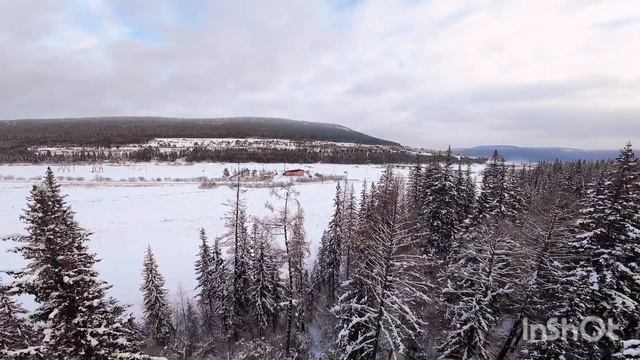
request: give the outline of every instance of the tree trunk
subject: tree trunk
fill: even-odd
[[[512,348],[514,340],[519,332],[520,327],[522,323],[523,314],[521,313],[514,323],[507,337],[503,346],[496,359],[497,360],[505,360],[509,352]]]
[[[288,209],[289,193],[290,189],[287,188],[285,196],[285,201],[283,217],[282,219],[283,223],[283,227],[284,239],[287,257],[288,277],[288,297],[289,297],[287,309],[287,328],[285,349],[286,355],[290,354],[292,331],[293,303],[293,283],[292,260],[290,252],[290,248],[288,238]]]

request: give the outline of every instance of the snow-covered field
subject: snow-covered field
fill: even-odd
[[[115,156],[149,147],[157,148],[160,153],[167,153],[182,150],[190,150],[197,146],[214,150],[243,149],[257,150],[284,149],[290,150],[303,148],[315,151],[345,148],[367,148],[372,150],[379,149],[416,153],[420,152],[424,155],[431,155],[428,152],[388,145],[373,145],[326,141],[312,141],[308,140],[302,141],[268,138],[245,138],[241,139],[235,138],[155,138],[145,143],[114,146],[108,148],[102,147],[58,146],[51,146],[33,147],[32,150],[41,153],[49,152],[55,155],[70,155],[75,152],[86,151],[99,151],[110,152]]]
[[[92,165],[79,165],[67,167],[51,166],[58,176],[82,178],[88,181],[80,183],[63,183],[63,192],[68,195],[67,200],[77,214],[77,219],[83,227],[92,232],[91,248],[103,260],[97,265],[102,277],[113,285],[112,295],[124,302],[139,306],[141,298],[138,288],[141,282],[140,272],[144,252],[148,244],[152,246],[170,290],[175,290],[181,285],[186,292],[192,292],[195,283],[193,266],[199,243],[198,232],[201,227],[205,228],[211,238],[224,234],[225,202],[233,196],[233,190],[225,186],[202,190],[197,183],[147,183],[143,186],[130,183],[117,183],[109,185],[90,181],[97,176],[119,179],[136,178],[162,178],[221,177],[224,168],[235,169],[237,164],[210,163],[181,165],[147,163],[143,164],[103,164],[98,174]],[[26,205],[26,198],[35,178],[44,174],[47,165],[0,165],[0,179],[8,177],[21,180],[0,180],[0,237],[24,232],[24,225],[19,218]],[[311,258],[315,257],[320,239],[329,219],[336,182],[329,181],[295,185],[306,217],[305,222],[307,237],[311,244]],[[240,164],[241,168],[281,171],[285,169],[302,168],[312,174],[319,173],[326,175],[347,175],[358,194],[364,181],[376,181],[385,166],[373,165],[292,164],[248,164]],[[264,216],[270,213],[264,205],[268,202],[278,205],[269,188],[246,188],[244,195],[249,216]],[[15,268],[21,265],[21,258],[6,251],[13,243],[0,242],[0,271]],[[409,166],[396,166],[397,171],[405,176],[408,172]],[[472,171],[477,172],[483,167],[475,164]]]

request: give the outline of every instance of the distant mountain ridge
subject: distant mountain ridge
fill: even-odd
[[[94,117],[72,118],[0,120],[0,146],[63,145],[83,145],[102,146],[141,143],[157,138],[181,137],[186,138],[271,138],[301,141],[310,140],[344,142],[372,145],[400,146],[400,144],[361,133],[340,125],[276,118],[252,117],[206,118],[135,117],[129,116],[119,117]]]
[[[586,160],[590,161],[614,159],[618,156],[620,150],[590,150],[556,147],[522,147],[507,145],[485,145],[468,148],[455,149],[455,153],[478,157],[482,157],[489,158],[496,149],[507,161],[529,162],[552,161],[557,159],[561,161],[569,161]]]

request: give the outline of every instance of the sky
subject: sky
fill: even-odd
[[[496,144],[614,149],[629,141],[640,143],[640,5],[639,1],[549,0],[444,1],[400,0],[236,0],[224,1],[162,0],[6,1],[0,1],[0,119],[133,115],[194,117],[265,116],[340,124],[371,135],[418,147],[435,148]]]

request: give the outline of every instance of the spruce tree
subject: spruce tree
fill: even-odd
[[[422,204],[422,209],[429,204],[425,204],[426,200],[426,197],[429,193],[431,189],[434,184],[434,179],[440,171],[440,166],[438,162],[432,159],[426,166],[422,173],[422,184],[418,189],[421,193],[417,193],[421,196]]]
[[[168,293],[165,287],[165,279],[159,271],[158,266],[150,246],[148,246],[143,263],[143,283],[140,289],[143,293],[143,306],[145,329],[147,336],[148,346],[152,352],[157,353],[161,352],[162,348],[168,345],[174,333],[174,329],[171,320],[171,310],[168,298]]]
[[[419,240],[425,254],[431,245],[431,243],[429,235],[431,222],[429,216],[429,214],[433,205],[429,200],[438,177],[441,173],[441,167],[439,163],[435,161],[431,161],[425,168],[422,174],[421,186],[419,188],[420,193],[419,194],[420,199],[419,202],[420,208],[415,209],[415,218],[414,237]]]
[[[457,196],[457,205],[459,212],[458,221],[461,223],[467,221],[474,211],[476,190],[474,180],[471,175],[471,170],[469,165],[464,172],[461,165],[459,165],[455,175],[455,184]]]
[[[475,220],[476,223],[482,222],[485,218],[496,217],[501,218],[510,217],[515,215],[515,210],[510,206],[507,186],[508,176],[506,166],[502,157],[495,151],[488,163],[484,171],[482,184],[480,194],[478,198]]]
[[[509,237],[506,223],[494,223],[481,224],[466,239],[463,247],[458,250],[456,258],[447,270],[448,278],[446,287],[442,289],[442,302],[450,306],[449,311],[452,321],[446,338],[439,348],[441,359],[480,360],[489,359],[491,355],[489,351],[489,335],[499,316],[498,303],[501,297],[510,293],[516,272],[512,259],[516,246]]]
[[[291,226],[290,246],[290,250],[292,261],[292,271],[294,278],[294,285],[300,292],[304,292],[307,280],[306,261],[309,255],[309,244],[306,238],[304,226],[304,212],[302,208],[298,208]]]
[[[33,345],[37,345],[38,341],[32,325],[26,318],[27,311],[21,307],[11,295],[8,287],[0,284],[0,355],[8,357],[16,356],[22,350],[27,357],[29,351],[27,349]]]
[[[583,163],[580,159],[578,161],[569,165],[569,169],[566,171],[565,178],[565,184],[567,191],[572,193],[575,196],[579,197],[583,196],[586,187],[585,182],[585,176],[583,167]]]
[[[310,276],[310,298],[314,301],[314,305],[318,305],[324,302],[325,298],[322,294],[323,287],[325,284],[324,277],[325,277],[323,265],[325,257],[327,256],[323,253],[326,251],[326,246],[324,245],[328,243],[327,236],[327,232],[325,228],[320,238],[320,244],[317,256],[313,263],[313,264]]]
[[[279,297],[275,296],[280,288],[278,271],[279,265],[273,248],[269,234],[263,229],[259,228],[257,224],[253,225],[251,240],[253,244],[253,262],[251,268],[251,273],[252,283],[250,289],[249,297],[252,307],[258,336],[262,337],[268,328],[272,325],[277,314],[278,300]]]
[[[446,162],[435,170],[431,178],[432,184],[428,191],[422,216],[422,220],[426,227],[427,242],[425,252],[436,255],[442,259],[446,259],[454,245],[453,243],[459,230],[459,218],[461,211],[459,207],[459,195],[456,188],[455,179],[451,170],[452,160],[451,150],[449,149],[446,156]]]
[[[495,293],[489,293],[485,296],[479,293],[475,293],[463,298],[460,302],[456,304],[455,315],[452,326],[445,341],[439,348],[442,353],[439,358],[445,360],[487,360],[492,357],[488,349],[489,343],[488,337],[491,327],[496,320],[494,313]]]
[[[306,268],[306,261],[309,256],[309,244],[306,238],[304,227],[304,213],[303,208],[299,207],[294,217],[291,227],[291,234],[289,244],[289,252],[291,257],[291,261],[293,281],[293,292],[295,300],[295,317],[296,325],[301,332],[305,332],[305,325],[306,319],[304,299],[309,290],[309,285],[308,272]]]
[[[214,308],[215,304],[214,298],[216,290],[212,289],[214,281],[217,281],[213,277],[213,263],[211,251],[205,229],[200,229],[200,241],[199,250],[195,266],[196,277],[197,283],[196,287],[197,293],[196,297],[200,308],[201,316],[201,322],[206,332],[210,335],[214,334],[216,320]]]
[[[212,300],[213,317],[216,321],[216,328],[217,334],[222,337],[228,337],[231,331],[233,312],[233,288],[231,264],[223,258],[220,244],[220,240],[216,238],[211,249],[211,273],[210,278],[211,282],[207,290]]]
[[[370,233],[373,227],[374,222],[373,215],[372,202],[368,191],[366,181],[362,188],[356,217],[354,238],[351,245],[352,251],[355,254],[361,254],[367,246],[367,240],[371,238]],[[419,240],[414,230],[413,235],[413,240],[417,242]],[[357,262],[354,262],[354,264],[350,266],[350,272],[352,272],[353,268],[357,267]],[[415,218],[412,213],[410,221],[415,221]],[[373,183],[371,187],[376,187]],[[351,279],[351,276],[346,279]]]
[[[287,267],[286,302],[287,302],[286,315],[285,355],[289,355],[294,342],[294,326],[295,306],[297,301],[294,282],[295,278],[294,269],[297,261],[292,255],[291,230],[294,223],[295,225],[297,215],[301,215],[302,212],[293,213],[291,207],[297,206],[299,210],[300,205],[297,199],[297,192],[293,189],[291,184],[286,184],[279,189],[273,191],[273,195],[283,202],[281,207],[278,211],[274,220],[271,224],[271,227],[277,230],[283,237],[285,248],[285,260]]]
[[[572,263],[581,259],[581,254],[577,253],[572,245],[572,232],[575,221],[576,201],[572,194],[564,192],[559,180],[548,184],[544,192],[536,196],[518,227],[516,237],[525,254],[520,266],[524,269],[512,295],[515,310],[513,315],[515,320],[496,360],[506,359],[516,348],[523,334],[524,320],[531,324],[546,325],[551,316],[560,319],[572,319],[574,325],[579,325],[579,321],[588,315],[584,310],[590,307],[584,305],[588,299],[587,288],[584,282],[584,274],[573,271]],[[587,357],[594,352],[593,345],[580,338],[574,340],[570,338],[554,340],[528,338],[523,341],[523,357],[528,359],[551,358],[579,359]]]
[[[379,353],[387,352],[395,357],[406,352],[405,340],[416,338],[423,324],[416,310],[428,300],[429,287],[420,274],[420,269],[425,266],[425,259],[421,254],[415,253],[417,249],[407,229],[407,203],[403,195],[400,182],[388,167],[382,177],[376,195],[376,224],[358,265],[354,270],[352,279],[342,284],[343,293],[333,310],[340,322],[340,330],[337,338],[342,359],[376,359]]]
[[[340,182],[336,186],[336,192],[333,203],[333,212],[325,235],[322,239],[320,252],[321,256],[319,259],[320,264],[320,275],[322,279],[323,288],[326,292],[327,298],[329,304],[334,304],[337,292],[339,286],[342,256],[343,219],[342,212],[343,207],[342,202]]]
[[[422,165],[418,162],[410,169],[408,177],[407,189],[408,205],[411,212],[417,214],[420,212],[423,207],[423,203],[425,194],[423,190],[424,183],[423,182],[423,170]]]
[[[578,222],[578,234],[576,240],[577,251],[587,252],[587,260],[578,267],[582,272],[590,274],[591,286],[594,290],[593,297],[599,300],[593,312],[604,319],[612,319],[622,328],[616,335],[623,340],[638,339],[640,332],[640,268],[637,260],[640,253],[640,169],[630,143],[622,149],[615,163],[613,171],[593,186],[588,192],[582,208],[581,217]],[[622,343],[606,336],[598,344],[603,357],[610,357],[622,350]]]
[[[224,340],[228,340],[232,331],[233,309],[233,289],[231,265],[223,258],[220,246],[220,239],[216,238],[211,246],[203,246],[208,243],[205,235],[201,242],[200,250],[197,263],[199,272],[198,285],[198,300],[201,310],[201,319],[208,322],[208,326],[204,326],[203,342],[199,348],[198,353],[203,355],[218,351]],[[207,274],[203,272],[205,268],[209,268]],[[206,315],[203,306],[207,309],[208,315]],[[203,266],[206,262],[209,266]]]
[[[52,170],[48,167],[43,183],[32,188],[25,213],[21,218],[26,222],[28,234],[12,238],[21,244],[13,250],[24,257],[27,263],[23,269],[9,273],[15,278],[11,290],[17,294],[28,294],[33,296],[38,305],[31,318],[41,324],[40,328],[45,336],[37,349],[38,354],[46,358],[81,358],[104,359],[118,356],[125,357],[136,351],[135,330],[128,325],[129,319],[124,316],[124,308],[106,294],[110,286],[98,278],[94,266],[98,259],[88,249],[89,234],[74,219],[74,213],[66,203]]]
[[[357,221],[357,207],[353,185],[348,188],[348,184],[345,181],[345,189],[343,198],[342,225],[343,229],[342,236],[342,253],[343,259],[342,264],[343,274],[343,278],[348,280],[350,276],[351,265],[353,261],[353,256],[355,256],[353,243],[356,241]]]
[[[240,176],[238,176],[235,192],[235,198],[228,202],[227,206],[229,210],[225,218],[226,222],[227,231],[225,244],[229,246],[231,250],[232,277],[231,281],[232,289],[231,305],[233,314],[229,318],[232,340],[236,341],[245,328],[248,318],[250,305],[248,303],[248,290],[251,284],[251,280],[249,276],[250,259],[251,255],[248,240],[248,232],[246,214],[246,206],[241,195],[240,180]]]
[[[514,218],[525,209],[527,201],[526,196],[523,190],[525,182],[523,173],[517,171],[514,164],[512,164],[507,171],[505,181],[506,209],[505,216]],[[552,188],[554,183],[552,181],[546,188]]]
[[[550,318],[565,319],[567,325],[575,329],[580,329],[581,321],[587,317],[593,316],[592,309],[599,300],[590,285],[590,275],[568,263],[554,263],[547,271],[557,273],[557,277],[548,278],[543,277],[539,282],[544,291],[533,296],[532,312],[527,318],[530,324],[545,325]],[[524,343],[521,351],[523,359],[557,359],[578,360],[596,357],[599,352],[597,344],[584,339],[581,335],[568,332],[567,336],[554,340],[541,338],[534,334],[529,334],[530,338]],[[555,323],[550,331],[562,332],[561,324]],[[569,248],[575,252],[567,256],[576,258],[575,249]],[[549,283],[542,282],[549,279]],[[593,327],[586,330],[593,331]]]

